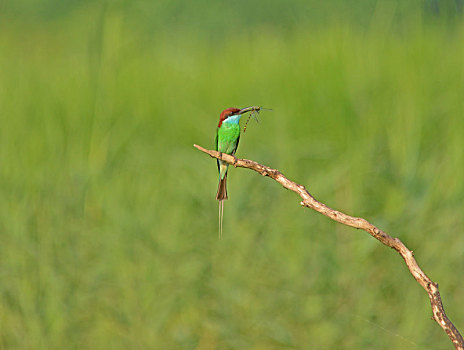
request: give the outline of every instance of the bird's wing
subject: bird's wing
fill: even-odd
[[[240,138],[240,134],[237,139],[237,141],[234,149],[231,154],[231,155],[235,155],[236,150],[237,150]]]
[[[215,139],[215,150],[218,151],[218,132],[219,128],[217,128]],[[220,164],[218,159],[217,161],[217,165],[219,173],[220,171]]]

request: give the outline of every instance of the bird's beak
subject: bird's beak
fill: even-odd
[[[249,106],[251,107],[247,107],[242,109],[235,114],[237,115],[241,115],[245,113],[257,110],[259,111],[260,108],[256,106]]]

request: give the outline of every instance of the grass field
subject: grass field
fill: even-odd
[[[300,207],[298,197],[270,180],[244,169],[231,169],[229,176],[229,200],[225,205],[224,240],[218,240],[217,203],[214,198],[218,179],[215,161],[193,149],[193,143],[212,148],[219,113],[224,107],[258,105],[274,108],[260,116],[260,125],[250,121],[236,154],[277,168],[291,179],[305,185],[316,198],[334,208],[366,219],[400,239],[413,251],[422,269],[439,285],[449,319],[463,332],[464,216],[464,26],[456,21],[451,25],[414,15],[402,20],[395,19],[395,8],[378,6],[360,25],[336,17],[323,25],[303,25],[286,30],[265,22],[229,32],[162,27],[152,31],[125,18],[123,6],[80,9],[50,20],[7,18],[0,22],[0,349],[452,349],[447,336],[432,319],[427,295],[409,273],[400,256],[365,233],[333,223],[325,217]]]

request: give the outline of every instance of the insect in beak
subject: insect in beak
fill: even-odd
[[[258,106],[250,106],[252,107],[247,107],[240,110],[237,114],[243,114],[249,112],[251,112],[244,126],[244,132],[246,131],[247,125],[249,121],[252,116],[254,117],[257,123],[259,123],[258,115],[261,110],[273,110],[271,109]]]

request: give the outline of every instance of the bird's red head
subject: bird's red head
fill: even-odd
[[[230,107],[232,108],[228,108],[221,112],[219,122],[218,127],[221,127],[223,121],[228,118],[228,117],[233,115],[236,114],[241,111],[240,109]]]

